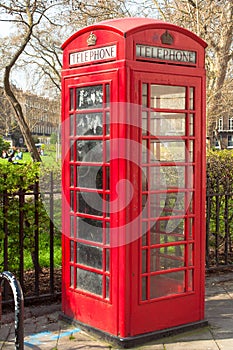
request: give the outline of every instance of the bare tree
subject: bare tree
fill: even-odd
[[[52,1],[25,0],[20,2],[13,0],[5,0],[0,3],[0,22],[9,21],[17,25],[19,32],[20,32],[17,39],[17,45],[13,54],[9,57],[4,69],[4,87],[5,93],[12,107],[15,116],[29,151],[31,152],[32,156],[35,161],[42,161],[33,140],[31,133],[25,118],[20,102],[17,98],[12,88],[11,79],[11,73],[17,62],[25,50],[32,37],[34,28],[40,24],[44,20],[50,21],[47,15],[47,13],[51,8],[55,6]]]

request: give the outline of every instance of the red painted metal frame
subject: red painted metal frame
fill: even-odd
[[[63,44],[64,52],[62,78],[62,142],[63,174],[62,178],[63,198],[62,220],[63,226],[63,253],[62,257],[63,273],[62,307],[64,314],[82,323],[122,338],[129,337],[203,320],[204,316],[205,236],[205,123],[205,88],[204,51],[206,44],[199,38],[185,29],[163,22],[150,19],[131,18],[107,21],[85,28],[76,33]],[[191,87],[195,87],[195,132],[193,137],[187,136],[182,139],[195,141],[193,166],[194,170],[194,213],[188,216],[194,218],[193,239],[181,241],[187,254],[188,244],[193,246],[193,266],[187,266],[187,257],[185,267],[180,269],[187,275],[189,271],[193,271],[194,290],[157,298],[142,300],[141,293],[141,264],[142,242],[140,237],[124,244],[141,226],[141,208],[142,184],[141,173],[135,163],[140,160],[140,149],[128,149],[128,140],[132,140],[136,143],[142,143],[141,124],[135,121],[135,114],[128,115],[128,110],[141,104],[141,91],[143,83]],[[118,198],[116,184],[123,179],[127,179],[133,184],[134,194],[130,205],[121,210],[117,210],[110,214],[110,224],[115,236],[110,239],[114,245],[110,250],[110,270],[111,288],[109,301],[81,290],[70,287],[70,179],[70,167],[73,163],[69,161],[70,146],[69,123],[69,89],[88,85],[111,84],[111,110],[110,143],[115,146],[111,148],[110,175],[110,188],[111,202]],[[137,60],[135,54],[135,44],[167,46],[160,43],[160,38],[166,29],[174,38],[173,49],[196,51],[197,61],[193,66],[184,64],[180,65],[173,62],[149,62]],[[94,48],[117,44],[117,57],[110,62],[101,61],[69,67],[69,53],[90,49],[85,41],[93,31],[97,37],[97,44]],[[127,193],[121,192],[118,205],[127,201]],[[125,228],[126,224],[136,218],[135,222],[130,231]],[[143,248],[149,254],[151,247]],[[125,120],[132,118],[132,125]],[[131,157],[135,162],[126,160]],[[176,136],[170,138],[176,140]],[[157,248],[163,246],[158,244]]]

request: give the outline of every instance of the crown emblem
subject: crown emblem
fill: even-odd
[[[96,35],[92,32],[91,32],[87,40],[88,47],[89,46],[94,46],[96,43],[97,39]]]
[[[161,41],[163,44],[172,45],[174,40],[173,36],[166,30],[161,36]]]

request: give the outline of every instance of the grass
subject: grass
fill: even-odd
[[[56,151],[56,145],[45,145],[44,155],[42,156],[41,157],[42,163],[47,167],[52,169],[55,166],[60,166],[60,158],[59,160]],[[24,152],[23,155],[23,159],[16,162],[19,164],[23,164],[33,161],[29,152]],[[0,158],[0,164],[8,163],[8,160],[6,159]]]

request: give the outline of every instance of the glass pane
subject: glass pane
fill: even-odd
[[[189,132],[190,136],[194,136],[194,114],[190,114],[189,117]]]
[[[106,135],[109,135],[110,133],[110,113],[108,112],[106,112]]]
[[[144,163],[148,163],[148,153],[147,144],[147,140],[142,140],[142,162]]]
[[[77,186],[80,187],[98,189],[103,189],[103,167],[95,166],[87,166],[81,165],[78,167],[77,182]]]
[[[106,217],[109,217],[110,215],[110,195],[106,195],[105,208],[105,213]]]
[[[72,266],[70,266],[70,287],[74,287],[74,267]]]
[[[146,112],[142,112],[142,133],[143,135],[147,135],[148,131],[148,113]]]
[[[82,289],[98,295],[101,295],[102,297],[102,275],[92,272],[84,270],[77,268],[77,283],[76,288]]]
[[[106,222],[105,234],[106,236],[106,245],[109,245],[110,243],[110,223],[108,222]]]
[[[142,300],[147,300],[147,277],[142,277]]]
[[[150,254],[150,271],[152,272],[154,271],[165,270],[182,267],[184,266],[184,245],[179,245],[175,246],[163,247],[159,248],[151,249]]]
[[[76,144],[77,152],[77,159],[78,161],[89,162],[103,162],[103,145],[102,141],[94,140],[78,140]]]
[[[151,167],[150,170],[150,189],[153,190],[165,189],[180,188],[184,188],[185,186],[185,169],[187,169],[183,166],[165,166],[161,167]],[[190,170],[187,175],[191,175],[188,178],[189,184],[188,184],[191,188],[192,186],[192,177],[191,168],[190,166]]]
[[[110,250],[108,249],[106,249],[106,271],[108,271],[109,273],[110,269]]]
[[[74,114],[70,115],[70,121],[69,119],[70,127],[70,131],[69,135],[72,136],[74,135],[75,128],[74,125],[74,115],[72,115]]]
[[[162,136],[181,136],[185,135],[185,114],[177,113],[163,113],[157,112],[151,114],[150,131],[153,136],[159,135]]]
[[[190,141],[189,146],[189,153],[188,160],[186,161],[190,162],[194,162],[194,142],[192,141]]]
[[[89,113],[87,114],[76,114],[76,135],[102,135],[103,133],[103,117],[102,113]]]
[[[103,234],[102,221],[90,219],[88,218],[86,219],[78,218],[77,223],[77,237],[89,241],[98,242],[102,243],[103,241]]]
[[[74,191],[70,191],[70,207],[71,211],[74,211]]]
[[[74,141],[72,140],[70,140],[70,161],[74,161]]]
[[[185,102],[186,88],[184,87],[177,86],[155,85],[151,85],[151,107],[153,108],[168,109],[185,109]]]
[[[110,285],[110,280],[109,276],[106,276],[106,299],[109,299]]]
[[[102,108],[103,102],[103,89],[102,85],[97,85],[95,86],[91,86],[87,87],[79,88],[76,89],[76,109],[87,109]]]
[[[190,87],[189,92],[190,90],[190,95],[189,102],[190,106],[189,107],[190,109],[194,109],[194,88],[192,87]]]
[[[74,216],[70,216],[70,237],[74,237]]]
[[[151,245],[156,244],[160,244],[176,242],[184,240],[184,219],[171,219],[169,220],[160,220],[153,224],[155,225],[151,225]]]
[[[148,84],[142,84],[142,105],[145,107],[147,107],[148,91]]]
[[[177,294],[182,293],[185,291],[185,286],[184,279],[185,275],[184,271],[180,271],[176,272],[168,273],[161,275],[159,275],[151,276],[150,294],[150,298],[156,298],[173,294]]]
[[[157,195],[155,200],[157,200],[158,204],[162,210],[161,216],[166,216],[185,215],[188,207],[188,204],[185,205],[185,193],[179,192],[175,193],[169,193],[165,194],[161,199],[161,196]]]
[[[73,187],[74,185],[74,167],[72,164],[70,167],[70,186]]]
[[[110,85],[108,84],[107,83],[105,87],[106,91],[106,107],[109,107],[110,101]]]
[[[189,253],[188,258],[188,265],[191,266],[194,264],[193,254],[194,252],[193,244],[189,244],[188,247],[188,255]]]
[[[163,162],[167,161],[172,162],[176,161],[177,162],[185,162],[185,152],[186,148],[185,145],[185,141],[156,141],[152,140],[150,144],[151,144],[151,153],[150,151],[151,157],[151,161],[159,161]]]
[[[102,258],[103,249],[99,247],[89,245],[81,243],[77,243],[77,263],[99,269],[103,270],[102,269],[102,264],[103,256]]]
[[[192,291],[194,290],[193,283],[193,270],[189,270],[187,271],[188,275],[188,291]]]
[[[189,218],[188,221],[188,232],[187,230],[188,234],[188,238],[191,239],[193,238],[193,218]]]
[[[142,222],[142,246],[146,246],[148,243],[148,235],[147,230],[148,232],[148,227],[147,222]]]
[[[70,94],[70,100],[69,98],[70,103],[69,110],[73,110],[74,108],[74,88],[70,88],[69,92]]]
[[[74,262],[74,241],[72,240],[70,240],[70,261]]]
[[[95,192],[77,192],[77,212],[93,215],[102,216],[102,206],[103,204],[102,195]]]
[[[146,273],[147,271],[147,250],[142,250],[142,273]]]

